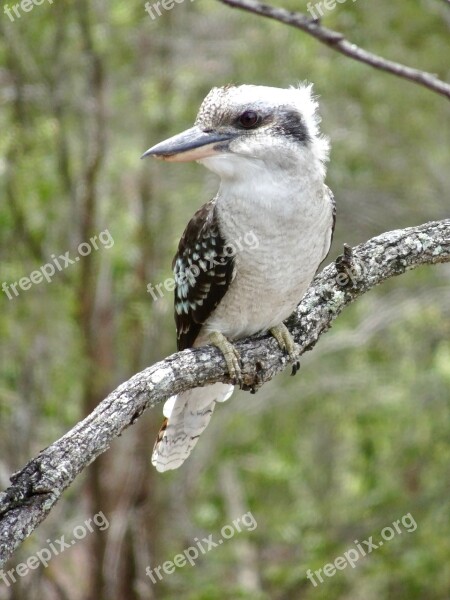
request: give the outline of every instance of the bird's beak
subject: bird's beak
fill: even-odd
[[[195,126],[152,147],[144,153],[141,157],[153,156],[167,161],[180,162],[185,162],[203,159],[214,155],[223,152],[224,148],[220,144],[231,139],[232,133],[220,133],[212,131],[204,132],[199,127]]]

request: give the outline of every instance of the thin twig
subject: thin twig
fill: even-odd
[[[450,99],[450,84],[441,80],[433,74],[406,66],[383,58],[373,53],[369,52],[347,40],[341,33],[322,26],[318,20],[300,13],[289,11],[285,9],[271,6],[261,3],[256,0],[219,0],[223,4],[276,20],[300,29],[336,51],[353,59],[412,82],[427,88]]]

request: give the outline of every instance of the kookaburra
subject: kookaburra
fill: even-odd
[[[213,343],[223,352],[230,374],[236,383],[240,381],[240,361],[232,341],[260,332],[270,331],[295,365],[298,358],[298,349],[283,322],[296,308],[329,250],[334,229],[335,207],[332,193],[324,183],[329,148],[328,141],[319,133],[317,107],[310,84],[286,89],[250,85],[230,86],[211,89],[201,106],[193,127],[150,148],[144,155],[175,162],[198,161],[220,177],[219,189],[215,197],[196,212],[183,232],[173,264],[175,275],[175,317],[179,350]],[[152,462],[159,472],[178,468],[188,456],[210,420],[215,404],[228,399],[234,389],[232,385],[218,383],[184,392],[169,399],[164,406],[165,418],[153,451]],[[258,243],[250,246],[241,242],[249,232]]]

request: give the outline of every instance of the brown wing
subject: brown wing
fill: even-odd
[[[181,238],[173,263],[176,284],[175,293],[175,319],[177,330],[177,345],[179,351],[192,346],[202,326],[222,299],[235,275],[234,255],[231,248],[221,234],[217,219],[215,200],[212,200],[199,209],[188,224]]]

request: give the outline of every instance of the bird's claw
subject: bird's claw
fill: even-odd
[[[300,369],[300,361],[298,360],[294,362],[292,366],[291,376],[295,376]]]
[[[211,343],[217,347],[223,354],[232,383],[242,389],[243,385],[242,369],[243,363],[239,353],[231,342],[220,332],[214,331],[209,336]]]
[[[271,329],[270,332],[275,338],[284,354],[289,357],[289,360],[293,363],[292,370],[292,375],[296,374],[300,368],[300,363],[299,359],[300,349],[294,340],[291,334],[285,325],[282,323]]]

